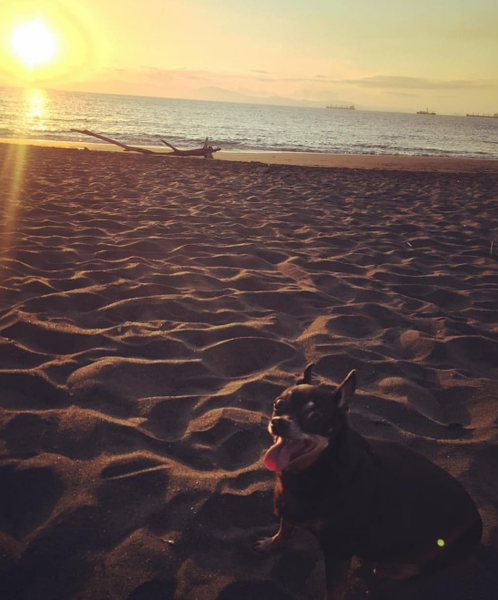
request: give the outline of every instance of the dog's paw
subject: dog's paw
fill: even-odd
[[[274,537],[269,537],[265,538],[258,539],[254,544],[254,550],[263,554],[270,554],[276,551],[278,547],[278,542],[277,544]]]

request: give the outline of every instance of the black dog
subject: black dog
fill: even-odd
[[[474,503],[460,483],[432,462],[397,443],[364,437],[349,427],[347,420],[348,402],[356,388],[356,374],[353,370],[332,394],[323,387],[311,386],[311,372],[313,365],[309,365],[294,386],[287,389],[276,399],[269,429],[276,442],[265,455],[265,466],[276,473],[276,485],[274,499],[275,512],[280,519],[280,529],[274,537],[260,540],[255,547],[262,552],[273,552],[282,546],[296,527],[309,529],[317,536],[325,556],[327,599],[342,600],[346,592],[348,571],[352,557],[356,556],[372,565],[374,573],[386,579],[404,579],[430,571],[464,556],[479,543],[482,531],[481,518]]]

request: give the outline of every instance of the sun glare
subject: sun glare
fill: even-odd
[[[11,45],[17,56],[30,68],[43,64],[48,63],[53,59],[57,52],[58,45],[55,37],[48,27],[39,18],[34,20],[20,24],[14,29],[11,39]]]

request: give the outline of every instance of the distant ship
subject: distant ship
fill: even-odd
[[[425,115],[436,115],[436,113],[432,111],[431,111],[427,108],[426,110],[419,111],[418,110],[416,114]]]
[[[331,109],[350,110],[355,110],[355,106],[353,105],[330,105],[326,106],[327,109]]]
[[[471,117],[490,118],[494,118],[498,119],[498,113],[493,114],[495,115],[487,114],[477,114],[471,113],[473,114],[466,114],[467,117]]]

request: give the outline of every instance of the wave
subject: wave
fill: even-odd
[[[183,148],[198,147],[207,136],[214,146],[230,151],[269,152],[297,152],[342,154],[485,158],[498,159],[498,145],[496,138],[498,123],[491,119],[484,125],[471,119],[441,116],[427,123],[411,114],[358,111],[345,125],[344,115],[314,108],[248,105],[231,103],[203,102],[82,93],[44,92],[31,103],[27,90],[2,90],[2,112],[0,118],[0,137],[68,141],[88,141],[88,137],[70,132],[71,128],[87,128],[129,144],[162,147],[161,139]]]

